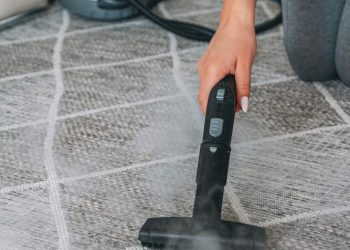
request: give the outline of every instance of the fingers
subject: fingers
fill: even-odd
[[[211,61],[210,64],[206,63],[205,58],[199,62],[198,67],[200,82],[200,87],[198,97],[198,101],[201,109],[204,114],[206,111],[209,95],[211,90],[217,82],[219,82],[226,74],[223,67],[218,63]]]
[[[251,68],[252,60],[248,57],[243,57],[242,59],[238,59],[236,63],[238,66],[233,65],[228,72],[227,67],[223,67],[223,65],[218,64],[214,62],[210,61],[210,64],[206,63],[205,57],[199,62],[198,67],[200,82],[200,87],[198,97],[198,101],[201,109],[204,114],[207,107],[208,98],[211,90],[218,81],[222,79],[225,75],[230,74],[235,74],[236,83],[237,91],[237,102],[236,111],[238,112],[243,109],[244,112],[248,112],[250,91],[251,75]]]
[[[237,111],[241,110],[242,108],[244,112],[248,112],[249,102],[250,91],[251,75],[251,69],[252,61],[248,58],[244,58],[242,59],[238,59],[237,62],[235,77],[236,81],[237,89],[237,98],[238,104],[236,110]]]

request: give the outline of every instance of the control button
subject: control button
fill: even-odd
[[[217,100],[223,102],[224,100],[225,93],[225,89],[223,88],[219,88],[217,91],[216,98]]]
[[[215,153],[217,151],[217,147],[216,146],[212,146],[211,145],[210,150],[211,153]]]
[[[222,134],[223,124],[223,119],[219,118],[212,118],[210,121],[209,134],[213,137],[218,137]]]

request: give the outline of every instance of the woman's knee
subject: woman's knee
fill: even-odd
[[[294,0],[283,0],[283,7],[284,42],[291,65],[295,72],[302,80],[311,81],[328,80],[336,77],[336,71],[334,51],[335,51],[339,21],[343,7],[344,0],[336,1],[330,0],[316,1]]]

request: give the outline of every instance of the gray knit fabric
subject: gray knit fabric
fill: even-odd
[[[190,216],[193,203],[198,152],[204,120],[195,101],[198,87],[196,63],[208,44],[185,40],[168,33],[142,18],[127,22],[110,24],[83,20],[57,7],[24,24],[0,33],[0,249],[141,249],[136,236],[145,219],[154,216]],[[267,227],[269,249],[350,249],[350,168],[350,90],[338,81],[308,83],[298,80],[289,63],[283,44],[282,29],[278,27],[258,37],[258,50],[252,74],[252,90],[250,111],[246,114],[237,113],[234,131],[229,176],[224,199],[223,218]],[[216,27],[219,16],[221,0],[169,0],[161,4],[157,10],[160,14]],[[269,1],[257,1],[257,22],[275,14],[278,8]]]
[[[283,15],[284,39],[286,48],[291,65],[299,77],[303,80],[309,81],[326,80],[333,79],[337,77],[335,62],[335,51],[337,39],[338,28],[345,0],[307,0],[283,0]],[[343,29],[344,34],[350,32]]]
[[[345,5],[343,11],[340,24],[338,31],[337,43],[336,48],[336,57],[335,59],[337,71],[341,80],[345,83],[350,86],[350,30],[350,1],[347,0]]]

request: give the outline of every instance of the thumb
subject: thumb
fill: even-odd
[[[235,78],[236,79],[237,93],[237,100],[238,104],[236,110],[238,111],[242,109],[245,113],[246,112],[248,111],[249,103],[250,90],[251,76],[251,62],[249,61],[240,61],[238,60],[237,62]]]

